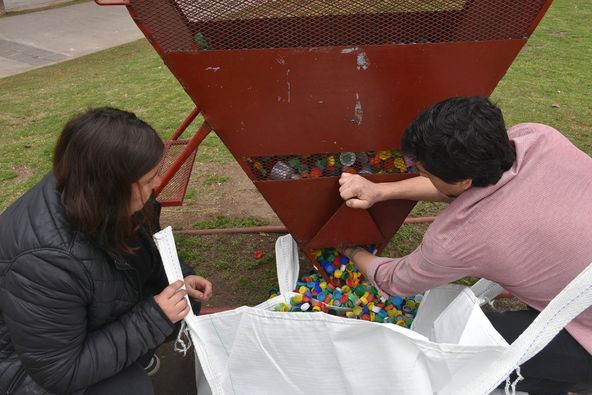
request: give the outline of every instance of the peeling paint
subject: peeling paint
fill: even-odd
[[[356,123],[359,127],[362,123],[363,119],[363,111],[362,106],[358,92],[356,92],[356,102],[354,108],[354,117],[352,120],[353,123]]]
[[[216,72],[220,70],[220,67],[208,67],[204,70],[209,71],[211,71]]]
[[[343,54],[346,54],[354,52],[358,50],[360,48],[356,47],[352,47],[354,48],[345,48],[341,50],[342,55]]]
[[[286,62],[284,58],[280,56],[276,59],[277,63],[284,65]]]
[[[291,103],[291,84],[289,80],[289,76],[290,70],[289,68],[286,73],[287,87],[287,102],[290,103]]]
[[[357,69],[360,70],[367,70],[370,64],[365,52],[362,52],[358,54],[357,59]]]

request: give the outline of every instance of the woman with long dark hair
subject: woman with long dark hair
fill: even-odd
[[[212,290],[211,283],[184,266],[186,292],[181,281],[169,285],[157,250],[150,236],[157,230],[160,207],[151,194],[160,181],[158,166],[163,154],[163,143],[152,127],[131,113],[111,108],[97,108],[76,116],[66,124],[55,148],[52,171],[0,215],[0,394],[36,394],[59,393],[92,394],[149,394],[154,392],[145,367],[153,369],[157,361],[152,351],[174,333],[176,323],[188,314],[189,308],[184,296],[200,301],[209,300]]]

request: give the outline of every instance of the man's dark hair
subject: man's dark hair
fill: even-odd
[[[402,148],[405,154],[421,164],[425,170],[446,182],[451,183],[471,178],[473,186],[480,187],[496,184],[504,172],[511,168],[515,160],[515,150],[509,139],[501,110],[485,97],[453,97],[433,105],[419,115],[405,131],[402,138]]]
[[[93,109],[72,118],[65,126],[56,145],[53,158],[53,170],[67,217],[74,229],[84,233],[104,248],[121,253],[132,253],[129,243],[130,238],[139,224],[147,225],[151,223],[150,210],[146,207],[132,219],[129,210],[132,192],[132,185],[157,165],[162,158],[163,150],[163,142],[151,126],[136,117],[133,113],[105,107]]]

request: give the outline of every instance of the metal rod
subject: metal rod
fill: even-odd
[[[202,235],[227,234],[268,233],[289,233],[286,227],[282,225],[275,226],[271,225],[269,226],[246,227],[238,228],[228,228],[206,229],[201,229],[177,230],[173,232],[177,234]],[[403,223],[424,223],[433,222],[436,217],[407,217]]]
[[[425,223],[432,222],[437,218],[434,216],[430,217],[407,217],[404,221],[404,223],[408,224],[409,223]]]
[[[116,6],[121,5],[128,6],[130,5],[130,1],[129,0],[121,1],[110,2],[106,2],[99,0],[95,0],[95,3],[100,6]]]
[[[203,229],[198,230],[194,229],[186,230],[177,230],[173,232],[177,234],[202,235],[227,234],[254,233],[286,233],[288,232],[286,227],[282,225],[277,226],[262,226],[254,227],[232,228]]]
[[[178,128],[170,138],[169,140],[177,140],[180,136],[187,128],[193,121],[200,112],[199,108],[196,106],[188,115]]]

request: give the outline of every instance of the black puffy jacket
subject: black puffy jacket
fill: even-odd
[[[0,215],[0,394],[84,393],[85,388],[116,374],[159,345],[173,332],[174,326],[151,297],[142,296],[150,293],[142,289],[137,272],[121,256],[106,252],[80,233],[72,230],[66,218],[54,176],[50,174]],[[160,264],[159,274],[165,282],[164,271]],[[155,245],[153,253],[158,254]]]

